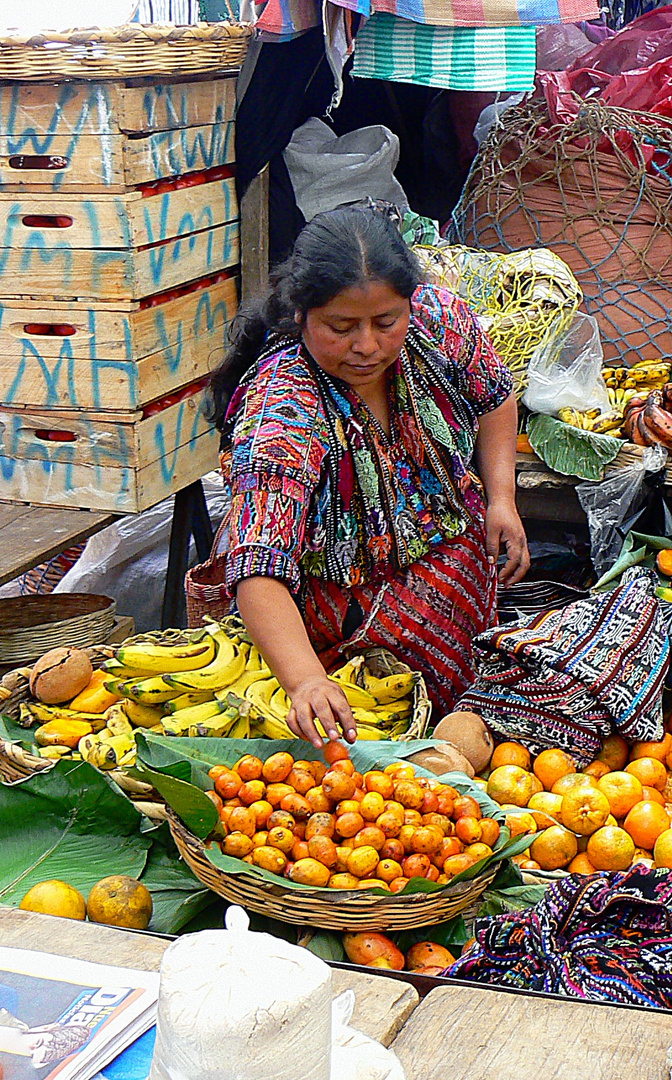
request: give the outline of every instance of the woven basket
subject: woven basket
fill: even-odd
[[[79,29],[30,37],[12,36],[0,38],[0,80],[40,81],[67,78],[91,80],[113,80],[157,76],[175,77],[236,70],[241,66],[254,31],[250,25],[224,22],[189,26],[131,24],[109,29]]]
[[[83,593],[79,594],[37,595],[8,598],[0,606],[0,664],[15,664],[35,660],[48,650],[61,646],[81,647],[106,639],[113,629],[116,610],[116,601],[104,596]]]
[[[187,830],[174,813],[168,808],[168,819],[172,835],[183,859],[202,883],[226,899],[247,909],[290,924],[348,931],[413,929],[444,921],[459,914],[473,903],[493,880],[497,869],[495,864],[473,880],[447,886],[439,892],[384,896],[374,895],[367,890],[345,891],[328,889],[288,888],[279,877],[277,884],[253,873],[228,874],[213,865],[208,858],[204,843]]]
[[[412,702],[413,707],[411,723],[407,732],[400,736],[397,741],[402,742],[416,740],[425,738],[432,710],[432,706],[427,693],[426,685],[422,676],[418,674],[416,683],[413,689]],[[374,677],[385,677],[392,674],[406,673],[411,670],[406,664],[396,658],[386,648],[373,648],[365,651],[366,665]]]

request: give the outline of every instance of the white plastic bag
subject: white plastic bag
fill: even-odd
[[[266,934],[250,932],[247,915],[240,907],[229,907],[225,918],[227,930],[204,931],[179,938],[166,950],[161,963],[156,1042],[149,1080],[330,1080],[331,1020],[331,971],[327,964],[309,951]]]
[[[332,1047],[330,1080],[405,1080],[404,1070],[396,1054],[379,1043],[349,1026],[355,1003],[355,993],[351,990],[347,990],[334,1000],[332,1007]]]
[[[296,130],[283,155],[292,183],[298,208],[307,221],[318,213],[370,197],[391,202],[404,209],[409,205],[401,186],[393,174],[399,159],[399,138],[385,126],[377,125],[357,129],[340,137],[326,124],[316,117],[312,117]]]
[[[541,346],[531,357],[528,372],[528,386],[522,399],[530,411],[550,415],[557,415],[560,408],[571,407],[579,410],[598,409],[603,412],[610,411],[608,392],[601,373],[604,359],[597,320],[593,317],[577,312],[569,326]]]
[[[599,482],[584,482],[576,486],[577,496],[587,518],[591,541],[591,560],[599,577],[612,567],[621,551],[624,537],[619,528],[640,509],[646,497],[645,478],[647,472],[656,472],[663,468],[667,459],[667,450],[659,445],[644,448],[641,457],[626,468],[619,469]]]
[[[81,557],[56,586],[56,593],[89,592],[109,596],[116,600],[118,614],[133,616],[137,633],[150,631],[160,625],[174,501],[172,497],[141,513],[123,517],[112,525],[90,538]],[[212,473],[203,478],[203,486],[210,517],[215,531],[223,517],[229,501],[220,474]],[[193,540],[190,549],[190,566],[197,562]]]

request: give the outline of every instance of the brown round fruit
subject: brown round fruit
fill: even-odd
[[[153,908],[151,895],[145,885],[137,880],[125,875],[112,875],[98,881],[90,891],[87,902],[87,914],[90,921],[127,928],[145,930],[150,922]]]
[[[37,661],[31,672],[29,686],[34,697],[46,704],[61,704],[71,700],[79,694],[89,683],[93,674],[92,664],[86,652],[77,648],[59,647],[47,652]]]

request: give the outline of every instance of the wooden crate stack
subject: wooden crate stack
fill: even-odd
[[[203,413],[203,380],[222,355],[226,326],[236,311],[239,226],[233,175],[235,76],[175,81],[66,82],[50,84],[0,83],[0,500],[131,513],[145,509],[217,466],[218,436]]]

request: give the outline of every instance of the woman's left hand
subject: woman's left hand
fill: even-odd
[[[524,577],[530,565],[530,558],[524,528],[514,503],[508,502],[493,502],[488,505],[486,513],[486,550],[490,561],[496,565],[502,547],[506,551],[507,561],[499,573],[498,580],[501,586],[506,587],[519,581]]]

